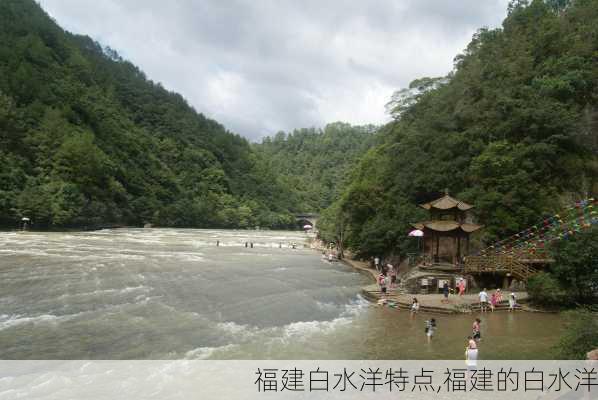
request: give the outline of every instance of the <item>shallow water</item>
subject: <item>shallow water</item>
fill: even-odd
[[[367,278],[342,264],[324,262],[318,253],[303,247],[307,236],[301,232],[155,229],[120,229],[75,233],[0,232],[0,359],[141,359],[186,358],[325,359],[462,359],[465,337],[469,334],[473,315],[438,317],[438,332],[429,344],[424,334],[425,313],[413,317],[406,312],[372,305],[359,296],[361,286],[370,282]],[[480,356],[487,359],[550,358],[548,350],[558,338],[561,328],[559,315],[494,313],[484,316]],[[244,242],[254,242],[254,248],[245,248]],[[292,242],[300,244],[296,250],[289,247]]]

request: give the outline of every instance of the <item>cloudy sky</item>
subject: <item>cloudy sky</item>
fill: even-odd
[[[451,70],[453,57],[465,47],[478,27],[498,27],[506,14],[507,0],[175,0],[41,0],[40,4],[64,28],[72,32],[87,34],[105,46],[110,46],[142,69],[149,78],[182,95],[199,111],[224,124],[227,128],[252,140],[284,130],[305,127],[320,127],[329,122],[344,121],[356,124],[381,123],[389,119],[384,107],[393,92],[419,77],[444,75]]]

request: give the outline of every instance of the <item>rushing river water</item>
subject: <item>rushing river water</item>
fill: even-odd
[[[370,280],[342,263],[328,263],[312,250],[302,247],[308,237],[302,232],[153,229],[120,229],[75,233],[0,232],[0,359],[178,359],[182,358],[261,359],[462,359],[465,337],[469,334],[473,315],[437,316],[438,330],[432,342],[428,343],[424,334],[425,313],[412,317],[406,312],[371,305],[359,296],[360,288]],[[549,348],[555,343],[562,329],[559,315],[519,313],[496,313],[484,316],[480,357],[487,359],[550,358]],[[245,242],[254,243],[254,248],[244,246]],[[298,243],[296,250],[289,243]]]

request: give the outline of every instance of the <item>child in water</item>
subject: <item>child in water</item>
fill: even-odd
[[[481,326],[480,328],[481,320],[478,318],[476,318],[474,322],[472,327],[473,333],[473,339],[476,341],[474,342],[479,342],[481,339]]]
[[[434,318],[430,318],[432,319],[426,321],[425,333],[426,333],[428,340],[429,341],[430,341],[435,332],[436,328],[436,322]]]
[[[414,297],[413,300],[411,307],[411,312],[413,313],[417,313],[419,309],[419,304],[417,298]]]

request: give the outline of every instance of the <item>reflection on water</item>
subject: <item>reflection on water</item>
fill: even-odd
[[[0,233],[0,358],[10,359],[31,358],[94,358],[162,358],[383,359],[462,358],[465,338],[470,332],[473,316],[437,317],[438,329],[433,341],[428,343],[424,334],[425,314],[412,317],[406,312],[370,305],[359,296],[360,287],[368,282],[366,277],[339,263],[328,264],[316,253],[301,246],[307,238],[303,232],[192,230],[164,229],[121,229],[78,233]],[[547,351],[559,335],[559,317],[555,315],[495,313],[483,316],[482,358],[551,358]],[[291,242],[300,244],[297,249],[290,248]]]

